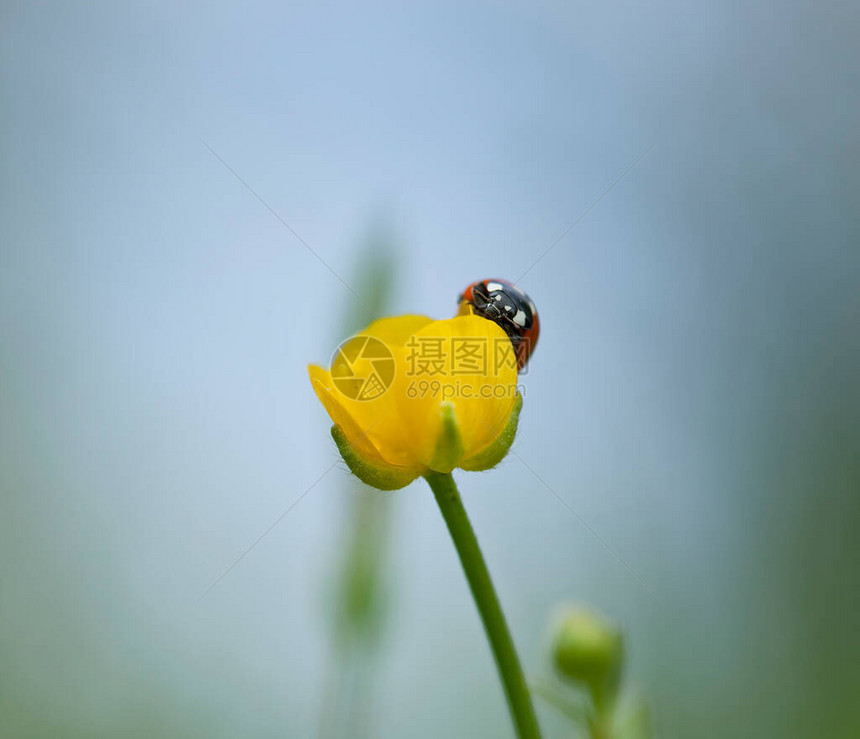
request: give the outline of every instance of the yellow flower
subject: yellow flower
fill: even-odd
[[[515,436],[521,398],[518,394],[516,360],[510,340],[499,326],[485,318],[467,314],[441,321],[414,315],[380,319],[338,348],[330,371],[311,364],[309,371],[314,390],[334,422],[332,434],[348,466],[362,480],[380,489],[397,489],[429,471],[447,473],[458,467],[469,470],[489,469],[503,459]]]

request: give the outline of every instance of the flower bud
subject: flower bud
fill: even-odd
[[[623,637],[620,630],[600,616],[585,609],[571,609],[564,612],[560,619],[554,636],[553,657],[557,669],[565,678],[585,684],[597,705],[601,705],[613,699],[617,691],[624,659]]]

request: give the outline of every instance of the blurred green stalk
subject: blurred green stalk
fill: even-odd
[[[334,597],[333,660],[326,683],[319,728],[320,737],[347,736],[351,738],[369,735],[369,719],[373,673],[369,660],[378,646],[385,615],[384,590],[384,562],[390,524],[389,502],[386,496],[365,486],[350,476],[347,483],[350,488],[344,530],[339,539],[345,543],[335,579],[337,586]],[[359,251],[358,264],[349,283],[366,304],[364,305],[350,295],[341,322],[338,341],[358,332],[375,319],[386,314],[389,305],[395,270],[392,240],[383,229],[376,228]]]

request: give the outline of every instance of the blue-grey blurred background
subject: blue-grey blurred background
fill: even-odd
[[[860,734],[860,580],[857,573],[860,514],[860,117],[856,3],[434,3],[418,4],[4,3],[0,16],[2,61],[0,270],[0,735],[9,736],[316,737],[324,713],[340,709],[325,687],[340,670],[333,624],[349,515],[359,491],[342,464],[334,467],[204,598],[200,597],[337,459],[326,415],[309,388],[306,363],[326,362],[347,325],[366,322],[365,309],[323,263],[352,285],[372,244],[385,241],[393,283],[387,310],[451,316],[456,294],[473,279],[495,276],[516,280],[646,152],[654,147],[521,281],[540,309],[543,336],[531,363],[516,453],[592,528],[591,532],[515,457],[493,472],[458,477],[529,675],[548,675],[546,623],[558,603],[586,603],[624,625],[630,652],[627,686],[651,701],[661,737],[846,737]],[[361,698],[369,735],[381,737],[512,737],[494,665],[447,533],[427,487],[420,482],[386,497],[385,619]],[[309,244],[316,257],[207,149],[207,144]],[[541,704],[546,736],[567,736],[563,721]]]

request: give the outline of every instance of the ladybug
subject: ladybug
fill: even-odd
[[[511,282],[501,279],[488,279],[470,284],[457,299],[460,306],[469,305],[475,314],[496,322],[510,336],[517,359],[518,371],[523,371],[536,345],[539,334],[539,321],[536,307],[527,294]]]

